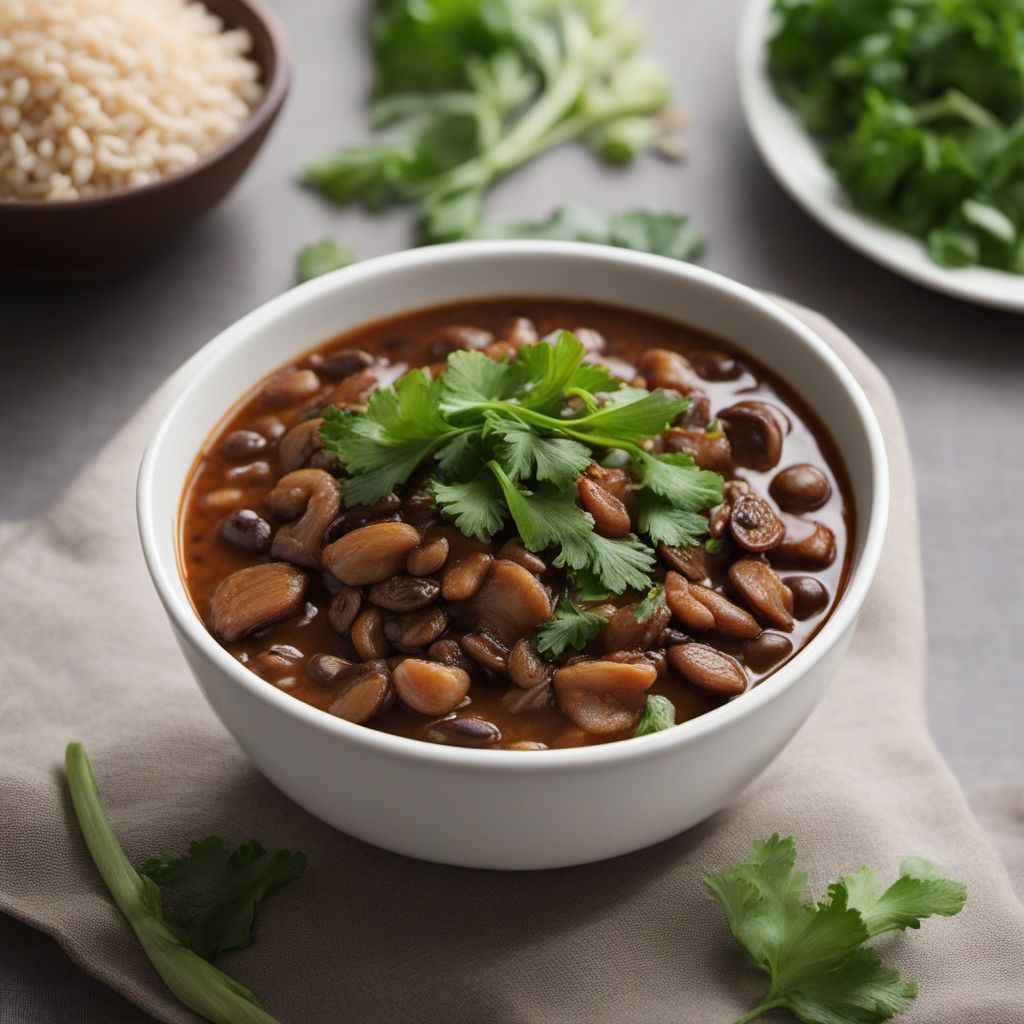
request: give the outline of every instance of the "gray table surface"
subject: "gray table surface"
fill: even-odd
[[[756,287],[769,289],[815,307],[847,330],[885,371],[901,403],[915,457],[928,602],[930,671],[928,714],[937,741],[963,784],[1024,780],[1024,684],[1020,667],[1024,660],[1024,532],[1021,528],[1024,470],[1021,400],[1024,396],[1024,319],[947,299],[903,281],[847,249],[801,212],[770,178],[754,151],[740,115],[734,80],[734,49],[741,0],[638,0],[635,6],[650,28],[650,48],[670,66],[677,102],[691,114],[690,159],[681,166],[646,158],[625,172],[605,169],[583,148],[567,147],[542,159],[493,190],[490,208],[498,215],[534,217],[568,201],[604,211],[643,206],[691,212],[711,243],[702,263]],[[249,175],[227,202],[170,249],[116,281],[69,287],[0,285],[0,335],[5,365],[0,391],[4,442],[0,450],[0,517],[26,520],[43,513],[67,480],[186,357],[231,321],[293,284],[295,252],[305,243],[329,234],[353,246],[362,258],[409,245],[412,222],[401,213],[380,218],[330,207],[294,183],[300,161],[365,135],[363,97],[371,74],[363,36],[367,4],[359,0],[276,0],[290,33],[295,55],[295,83],[281,120]],[[74,968],[51,941],[0,917],[0,1022],[142,1021],[146,1018]]]

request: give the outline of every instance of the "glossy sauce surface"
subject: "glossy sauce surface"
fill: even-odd
[[[831,489],[827,502],[802,518],[825,525],[835,536],[836,555],[829,565],[810,569],[767,555],[780,576],[813,576],[828,590],[828,607],[802,620],[786,633],[795,654],[820,628],[845,585],[854,512],[842,459],[822,426],[799,397],[739,349],[687,327],[635,311],[587,303],[532,299],[503,299],[439,307],[364,326],[323,343],[289,365],[299,369],[317,368],[317,353],[333,352],[341,346],[364,351],[387,364],[377,375],[386,383],[411,367],[438,364],[435,342],[440,332],[452,324],[473,325],[501,338],[511,318],[529,317],[541,337],[557,329],[590,328],[607,341],[600,358],[628,379],[648,349],[670,349],[693,358],[695,367],[707,366],[707,351],[735,358],[736,370],[722,373],[723,362],[701,382],[712,416],[739,401],[769,401],[787,420],[781,461],[766,471],[738,467],[724,475],[746,481],[758,494],[768,497],[773,478],[784,468],[806,462],[822,471]],[[277,442],[289,428],[316,413],[338,384],[324,379],[318,392],[288,403],[267,393],[264,382],[243,398],[210,439],[197,462],[183,498],[180,526],[180,565],[193,605],[209,626],[210,599],[218,585],[234,571],[272,559],[228,543],[221,534],[221,522],[236,509],[252,509],[267,517],[263,501],[283,473]],[[321,653],[356,660],[351,642],[331,627],[326,611],[332,595],[321,573],[312,572],[302,612],[224,646],[240,661],[272,684],[315,707],[327,710],[337,698],[336,690],[309,677],[307,659]],[[575,725],[555,705],[528,712],[508,710],[507,681],[484,670],[474,670],[468,703],[454,714],[485,719],[500,728],[503,746],[523,741],[563,748],[625,737],[592,735]],[[722,703],[726,697],[694,685],[670,670],[648,692],[666,694],[676,706],[676,722],[692,718]],[[433,720],[396,702],[366,725],[422,740]],[[762,671],[748,641],[716,635],[698,638],[744,663],[752,687],[791,656]],[[724,553],[704,556],[711,587],[732,595],[727,573],[738,552],[728,540]],[[259,436],[250,454],[224,453],[223,439],[241,429]],[[559,574],[549,569],[540,579],[554,589],[560,586]],[[456,635],[456,614],[448,635]]]

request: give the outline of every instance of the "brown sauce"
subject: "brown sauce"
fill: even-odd
[[[792,389],[739,348],[685,326],[636,311],[587,303],[525,298],[481,301],[428,309],[359,327],[303,353],[289,366],[315,370],[318,355],[343,347],[362,350],[381,362],[380,377],[386,381],[413,367],[438,363],[431,350],[441,330],[453,324],[472,325],[501,338],[512,317],[529,317],[541,338],[555,329],[591,328],[607,341],[599,357],[615,368],[638,366],[649,349],[668,349],[693,358],[699,371],[703,352],[723,353],[737,361],[737,371],[725,379],[702,379],[699,389],[707,395],[711,416],[740,401],[768,401],[789,421],[780,462],[766,470],[730,467],[724,476],[745,480],[756,493],[767,498],[773,478],[783,468],[803,462],[818,468],[827,479],[831,494],[823,506],[799,517],[825,526],[835,537],[835,556],[827,566],[788,566],[769,550],[766,557],[781,577],[810,575],[825,586],[830,600],[821,612],[796,621],[786,634],[793,651],[765,671],[747,657],[750,641],[711,633],[693,636],[743,663],[750,687],[757,685],[813,638],[831,612],[847,581],[854,511],[843,461],[820,421]],[[242,397],[211,438],[197,460],[183,496],[180,518],[179,565],[194,607],[207,624],[213,592],[230,573],[272,559],[229,543],[221,535],[221,522],[236,509],[253,509],[276,526],[263,501],[283,474],[278,445],[282,434],[319,409],[339,382],[324,379],[318,392],[290,402],[268,397],[264,381]],[[337,689],[311,679],[305,668],[311,655],[325,653],[355,659],[351,643],[332,628],[326,611],[332,595],[321,573],[310,571],[303,612],[224,645],[238,660],[293,697],[326,711],[337,700]],[[558,748],[628,737],[587,733],[552,704],[538,711],[513,713],[506,707],[507,680],[473,664],[469,703],[454,714],[485,719],[500,729],[502,746],[526,741]],[[677,723],[695,717],[729,699],[692,683],[670,669],[648,692],[666,695],[675,705]],[[422,740],[435,718],[416,713],[397,701],[366,724],[370,727]],[[741,552],[730,541],[721,555],[705,556],[709,585],[737,600],[726,571]],[[227,456],[221,448],[225,437],[237,430],[254,431],[267,442],[250,456]],[[295,648],[284,657],[267,657],[272,646]],[[541,580],[557,588],[558,572],[548,569]]]

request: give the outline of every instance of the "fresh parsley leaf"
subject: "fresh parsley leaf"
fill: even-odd
[[[143,864],[140,873],[150,878],[170,895],[168,915],[191,947],[201,956],[212,959],[227,951],[247,946],[252,942],[251,929],[257,907],[272,892],[298,877],[306,867],[306,855],[282,850],[272,854],[254,839],[230,852],[221,838],[209,837],[189,845],[188,853],[180,857],[152,857]]]
[[[592,461],[592,454],[589,448],[579,442],[563,438],[541,435],[526,424],[515,420],[495,417],[489,420],[489,429],[498,434],[498,459],[511,479],[516,481],[533,477],[540,481],[546,481],[561,489],[571,487]]]
[[[595,413],[585,417],[582,422],[568,424],[574,429],[618,441],[640,441],[664,430],[689,407],[690,399],[676,396],[662,390],[647,392],[642,389],[624,388],[608,396],[605,404]]]
[[[895,928],[917,927],[921,918],[935,913],[956,914],[967,895],[962,886],[917,867],[919,862],[905,862],[904,868],[928,875],[929,889],[907,883],[915,877],[905,874],[883,894],[873,873],[864,870],[833,883],[825,900],[817,903],[806,901],[806,874],[796,871],[796,848],[793,839],[773,835],[769,840],[755,842],[748,860],[705,878],[706,887],[725,911],[731,930],[756,965],[770,976],[769,995],[741,1021],[751,1021],[772,1009],[786,1008],[806,1024],[881,1024],[906,1008],[917,994],[917,984],[884,967],[877,953],[865,944],[874,934]]]
[[[597,636],[606,624],[606,619],[595,613],[578,609],[570,602],[563,599],[549,620],[536,630],[537,649],[541,653],[553,658],[560,657],[569,647],[581,651]]]
[[[667,453],[656,455],[641,451],[634,459],[632,464],[640,479],[639,488],[651,491],[665,499],[675,507],[688,512],[704,510],[722,503],[724,483],[722,477],[713,472],[699,469],[691,456],[685,453]]]
[[[333,240],[326,238],[304,247],[300,252],[298,258],[298,276],[300,281],[304,282],[332,271],[352,265],[356,258],[352,249]]]
[[[441,380],[441,392],[440,401],[442,410],[449,415],[472,409],[483,403],[494,400],[502,400],[511,397],[522,384],[525,375],[524,368],[519,362],[498,361],[478,351],[454,351],[448,358]]]
[[[649,536],[654,543],[662,542],[674,547],[695,546],[708,531],[708,520],[698,513],[675,507],[666,499],[648,490],[643,490],[638,493],[638,523],[640,532]]]
[[[519,350],[517,362],[524,367],[528,377],[521,403],[525,408],[551,415],[558,414],[563,406],[567,389],[581,385],[575,376],[580,369],[585,351],[583,344],[568,331],[562,331],[553,344],[543,343],[523,347]]]
[[[645,704],[641,717],[632,737],[637,737],[647,735],[670,728],[676,724],[675,718],[676,708],[670,699],[661,695],[648,695]]]
[[[446,516],[453,519],[455,526],[464,534],[487,541],[502,528],[505,516],[505,508],[501,501],[501,494],[492,474],[483,469],[475,478],[465,482],[445,483],[435,478],[431,482],[431,489],[436,502]]]

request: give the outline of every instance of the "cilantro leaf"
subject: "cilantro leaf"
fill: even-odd
[[[356,259],[353,249],[326,238],[303,247],[298,256],[298,278],[302,283],[332,271],[351,265]]]
[[[647,735],[670,728],[676,724],[675,717],[676,709],[671,700],[665,696],[652,694],[647,696],[644,708],[637,726],[633,733],[633,738]]]
[[[272,854],[254,839],[230,852],[221,838],[209,837],[190,845],[187,854],[176,858],[161,856],[148,859],[139,870],[169,893],[170,917],[177,925],[185,940],[200,955],[209,959],[231,950],[250,945],[252,924],[258,905],[275,890],[297,878],[306,867],[306,855],[282,850]]]
[[[561,489],[569,487],[592,462],[592,453],[584,444],[568,439],[541,435],[526,424],[506,418],[495,417],[490,420],[490,427],[500,438],[498,445],[499,460],[511,479],[515,481],[535,477],[540,481],[546,481]]]
[[[561,331],[554,344],[542,343],[521,347],[516,361],[523,366],[528,375],[525,392],[521,398],[523,407],[547,414],[559,414],[565,400],[565,393],[570,386],[575,386],[574,378],[581,365],[585,350],[583,344],[568,331]]]
[[[581,650],[597,636],[606,624],[605,618],[595,613],[578,609],[570,602],[563,599],[549,620],[536,630],[537,649],[541,653],[557,659],[569,648]]]
[[[638,493],[638,523],[640,532],[649,535],[654,543],[663,542],[671,546],[695,546],[708,531],[708,520],[700,514],[675,507],[667,500],[648,490],[643,490]]]
[[[689,407],[690,399],[676,396],[662,390],[650,392],[634,388],[623,388],[608,397],[606,403],[596,412],[586,417],[579,423],[569,423],[573,428],[606,438],[633,442],[645,439],[666,429],[682,413]]]
[[[685,453],[667,453],[656,455],[641,451],[634,459],[632,464],[640,479],[639,488],[649,490],[666,499],[674,507],[689,512],[696,512],[716,506],[722,502],[724,482],[721,476],[711,471],[699,469],[691,456]]]
[[[921,918],[932,913],[954,914],[962,907],[965,890],[920,862],[904,862],[902,877],[883,894],[874,873],[865,868],[830,885],[826,899],[818,903],[805,901],[806,875],[796,870],[796,848],[793,839],[776,836],[754,844],[748,860],[705,878],[706,887],[725,911],[731,930],[756,965],[770,976],[769,995],[741,1020],[748,1022],[775,1008],[786,1008],[806,1024],[880,1024],[905,1009],[917,994],[917,984],[884,967],[877,953],[865,944],[874,934],[895,928],[918,927]],[[908,881],[927,885],[908,885]]]
[[[637,621],[641,623],[648,621],[665,602],[664,591],[664,584],[658,584],[651,589],[643,600],[634,609],[634,615]]]
[[[464,534],[487,541],[503,527],[505,510],[501,500],[501,493],[491,474],[484,470],[467,482],[445,483],[435,478],[431,482],[431,490],[437,504],[446,516],[453,519],[455,526]]]
[[[442,411],[449,415],[468,410],[488,401],[506,399],[512,396],[521,384],[525,375],[523,366],[519,362],[497,361],[478,351],[454,351],[448,358],[441,380],[441,395],[440,402]]]

